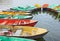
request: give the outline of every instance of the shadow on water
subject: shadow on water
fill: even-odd
[[[44,8],[42,12],[43,12],[43,15],[45,13],[51,15],[53,19],[54,17],[55,21],[56,19],[60,21],[60,12],[56,12],[58,11],[52,9],[48,10],[45,8]],[[31,11],[32,15],[36,15],[41,14],[41,8],[39,9],[35,9]]]
[[[47,29],[49,32],[50,30],[49,34],[46,34],[48,35],[43,38],[39,38],[35,40],[38,41],[60,41],[59,37],[60,39],[60,34],[56,34],[59,33],[60,33],[60,12],[54,11],[53,10],[49,11],[45,9],[45,10],[42,11],[42,12],[38,10],[33,12],[32,13],[33,17],[34,16],[33,20],[34,19],[38,20],[38,22],[36,26],[37,27],[39,27]]]
[[[40,38],[34,40],[38,41],[45,41],[43,37]]]

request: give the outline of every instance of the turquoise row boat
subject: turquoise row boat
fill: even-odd
[[[54,5],[51,5],[47,8],[55,9],[53,8],[60,5],[58,4],[53,4]]]
[[[30,19],[34,16],[30,16],[20,15],[13,15],[15,16],[3,15],[4,14],[0,15],[0,19]]]
[[[18,38],[12,37],[0,36],[0,41],[35,41],[35,40],[23,38]]]
[[[28,16],[20,15],[16,15],[11,18],[13,19],[31,19],[32,17],[33,16]]]
[[[27,11],[37,8],[33,6],[24,7],[26,8],[22,7],[19,6],[19,7],[10,8],[10,10],[14,10],[21,11]]]
[[[2,14],[4,15],[0,14],[0,19],[4,18],[2,19],[7,18],[10,16],[8,15],[6,15]]]

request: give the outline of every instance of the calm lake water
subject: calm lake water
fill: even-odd
[[[57,19],[55,15],[54,17],[52,12],[52,15],[49,13],[44,12],[46,13],[41,12],[43,13],[39,13],[35,15],[33,15],[33,19],[36,20],[38,20],[38,22],[35,26],[40,28],[44,28],[48,30],[49,31],[41,40],[41,38],[37,40],[40,41],[60,41],[60,20],[59,22],[60,18],[60,17],[58,18]],[[57,14],[56,13],[56,15],[57,15]]]

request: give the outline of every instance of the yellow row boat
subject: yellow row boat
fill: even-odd
[[[5,36],[14,37],[18,37],[27,38],[34,39],[42,37],[46,34],[47,34],[48,31],[46,29],[33,27],[27,26],[0,26],[0,29],[2,29],[6,28],[11,30],[14,34],[8,35]],[[18,33],[18,34],[17,35],[17,33]]]
[[[28,15],[32,13],[20,11],[18,12],[14,12],[10,11],[12,12],[4,11],[2,12],[0,12],[0,14],[12,15],[17,15],[15,14],[22,15]]]

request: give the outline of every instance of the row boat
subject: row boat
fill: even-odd
[[[34,16],[30,16],[22,15],[16,15],[12,16],[10,15],[0,14],[0,19],[30,19]]]
[[[12,12],[7,11],[4,11],[0,12],[0,14],[12,15],[12,16],[17,14],[22,15],[30,15],[32,13],[22,11],[16,12],[10,11]]]
[[[2,14],[4,15],[0,14],[0,19],[8,18],[9,16],[10,15],[6,15]]]
[[[5,35],[4,33],[5,36],[12,37],[19,37],[24,38],[35,39],[40,38],[47,34],[48,32],[46,29],[34,27],[28,26],[0,26],[0,29],[3,29],[5,28],[4,32],[7,31],[8,31]],[[6,30],[7,29],[9,30]],[[1,31],[2,31],[3,30],[1,30]],[[18,34],[17,35],[17,33],[18,33]]]
[[[18,7],[10,8],[10,10],[21,11],[29,11],[36,8],[37,7],[31,6],[23,7],[19,6]]]
[[[0,41],[35,41],[35,40],[23,38],[20,38],[12,37],[0,36]]]
[[[11,18],[13,19],[30,19],[34,16],[29,16],[21,15],[16,15]]]
[[[33,26],[38,22],[36,20],[32,20],[26,19],[0,19],[0,25],[15,25],[26,26]]]

